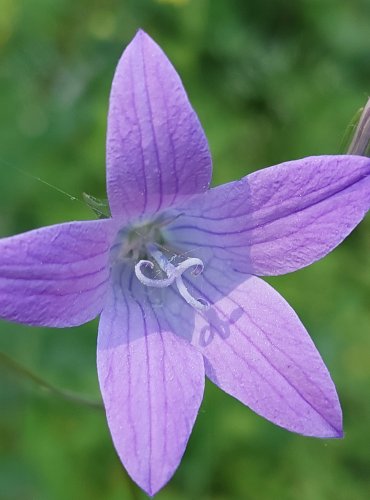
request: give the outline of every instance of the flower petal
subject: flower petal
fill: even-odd
[[[207,189],[211,178],[211,160],[206,138],[198,119],[190,104],[178,74],[158,45],[143,31],[139,31],[133,40],[124,52],[118,64],[111,89],[107,142],[107,179],[109,200],[113,216],[127,219],[147,213],[152,213],[171,205],[176,201]]]
[[[203,276],[187,282],[188,287],[193,295],[207,300],[213,306],[205,313],[201,314],[188,307],[176,305],[174,300],[166,312],[169,323],[182,329],[184,323],[195,322],[193,343],[204,355],[207,376],[222,389],[236,398],[260,415],[280,426],[303,435],[319,437],[340,437],[342,433],[342,420],[341,409],[333,382],[315,346],[295,313],[281,296],[260,278],[233,272],[226,273],[224,268],[208,267]]]
[[[102,314],[99,329],[97,362],[100,385],[106,410],[108,423],[117,452],[132,479],[150,495],[154,495],[170,478],[176,469],[182,457],[202,399],[204,387],[204,368],[202,356],[196,349],[183,339],[176,337],[163,320],[160,307],[156,307],[149,301],[146,288],[137,280],[132,271],[126,267],[114,272],[112,289],[108,301]]]
[[[10,237],[0,239],[0,318],[21,323],[44,326],[63,327],[78,325],[93,319],[102,309],[109,276],[108,260],[110,247],[114,232],[111,219],[96,221],[74,222],[46,227]]]
[[[168,232],[168,237],[185,249],[193,250],[198,247],[197,256],[206,260],[210,256],[219,258],[234,269],[257,275],[277,275],[300,269],[323,257],[338,245],[363,218],[370,206],[370,159],[357,156],[321,156],[288,162],[256,172],[238,181],[220,186],[184,205],[178,213],[186,213],[175,220]]]

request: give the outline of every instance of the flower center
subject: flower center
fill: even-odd
[[[200,298],[194,298],[187,288],[183,280],[183,275],[185,271],[192,269],[191,274],[197,276],[202,273],[204,266],[201,259],[193,257],[183,258],[182,255],[174,251],[167,245],[161,229],[174,219],[162,216],[161,218],[147,224],[123,230],[119,236],[120,242],[112,248],[113,252],[113,259],[117,258],[135,262],[134,270],[137,278],[142,284],[148,287],[159,288],[164,288],[175,284],[180,294],[187,303],[198,310],[206,310],[209,306],[208,302]]]

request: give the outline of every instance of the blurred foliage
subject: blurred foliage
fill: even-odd
[[[82,201],[82,192],[105,198],[104,155],[107,104],[112,75],[121,51],[141,26],[159,42],[177,67],[206,131],[214,157],[214,184],[234,179],[263,166],[311,154],[338,153],[347,122],[366,101],[370,86],[369,27],[370,4],[368,0],[156,0],[0,0],[0,237],[48,224],[94,216]],[[360,500],[370,498],[369,420],[370,344],[370,222],[369,217],[337,251],[323,261],[294,274],[268,280],[291,302],[308,328],[327,363],[338,388],[345,415],[345,440],[327,441],[299,437],[273,426],[210,384],[181,467],[157,498],[161,500],[271,500]],[[3,500],[130,499],[131,490],[110,440],[103,412],[59,399],[1,369],[0,496]],[[0,348],[56,385],[98,398],[95,358],[97,320],[83,327],[60,330],[31,328],[0,322]],[[46,183],[72,195],[66,196]]]

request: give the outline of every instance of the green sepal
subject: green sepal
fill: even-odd
[[[89,208],[93,210],[93,211],[98,217],[100,219],[110,218],[111,216],[108,200],[105,199],[103,200],[97,198],[84,192],[83,195],[84,202],[86,203]]]

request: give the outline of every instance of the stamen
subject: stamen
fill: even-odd
[[[155,267],[152,261],[146,260],[140,260],[135,266],[135,273],[140,282],[149,287],[164,288],[175,282],[178,289],[181,295],[188,304],[198,310],[205,310],[209,307],[209,303],[205,300],[201,298],[195,299],[190,293],[183,282],[182,275],[185,271],[193,267],[192,275],[197,276],[204,270],[204,265],[201,259],[195,258],[189,258],[183,261],[176,266],[171,263],[164,254],[160,251],[151,243],[147,248],[148,253],[158,265],[161,270],[165,273],[166,278],[161,278],[155,279],[147,277],[142,271],[142,267],[149,267],[152,271]]]

